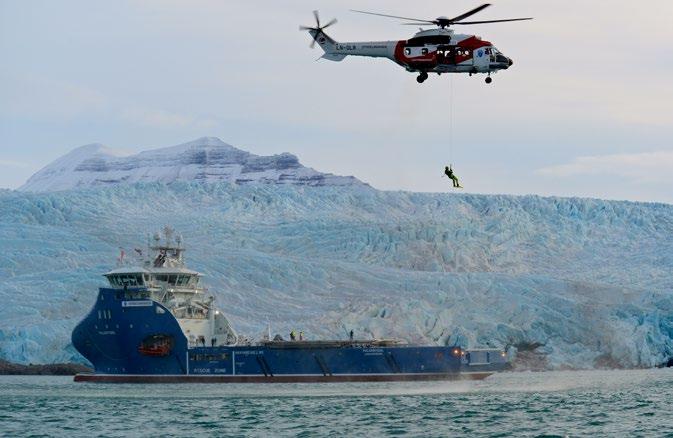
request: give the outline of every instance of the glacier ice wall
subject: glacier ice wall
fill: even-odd
[[[553,367],[587,367],[606,363],[621,366],[652,366],[673,356],[673,205],[581,199],[383,192],[365,186],[329,187],[179,183],[169,184],[151,183],[39,194],[0,190],[0,339],[0,357],[24,363],[82,360],[69,344],[69,333],[93,303],[98,285],[103,285],[101,274],[113,266],[120,248],[143,247],[146,234],[170,223],[186,238],[188,265],[204,273],[208,284],[239,331],[256,338],[270,322],[274,332],[284,333],[301,328],[311,337],[345,336],[348,331],[439,344],[458,342],[474,347],[540,344]]]

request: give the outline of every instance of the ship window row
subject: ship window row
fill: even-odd
[[[109,275],[108,278],[111,285],[119,287],[128,286],[141,286],[144,284],[143,279],[143,275],[138,273],[139,274],[121,274]]]
[[[192,286],[196,285],[197,277],[193,275],[185,274],[157,274],[151,277],[147,274],[118,274],[108,275],[108,279],[111,285],[115,287],[138,287],[150,282],[153,279],[160,282],[164,282],[170,285],[177,286]]]
[[[112,311],[105,309],[107,310],[98,310],[98,319],[112,319],[111,312]]]
[[[165,282],[169,284],[169,285],[186,286],[190,284],[190,282],[194,276],[190,275],[174,274],[158,274],[154,276],[157,281]]]
[[[190,360],[195,361],[209,361],[226,360],[229,358],[228,353],[210,354],[196,354],[192,353],[191,355],[190,353]]]

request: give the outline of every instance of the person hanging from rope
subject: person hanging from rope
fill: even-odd
[[[462,188],[457,177],[453,172],[451,166],[445,166],[444,174],[450,179],[452,180],[453,186],[455,188]]]

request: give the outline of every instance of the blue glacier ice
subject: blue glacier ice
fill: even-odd
[[[379,191],[365,185],[323,186],[178,182],[169,183],[136,183],[43,193],[0,190],[0,357],[13,361],[40,363],[81,359],[69,344],[70,331],[91,307],[104,272],[114,266],[120,248],[143,247],[146,235],[169,223],[184,236],[189,266],[199,271],[238,331],[256,339],[269,323],[274,334],[303,329],[309,338],[344,336],[351,329],[364,336],[398,337],[409,341],[440,344],[462,342],[472,347],[489,346],[540,345],[550,367],[653,366],[673,356],[673,205],[588,199],[415,193]]]

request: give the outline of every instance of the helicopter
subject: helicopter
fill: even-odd
[[[313,11],[316,22],[316,27],[300,26],[300,30],[307,31],[313,39],[309,47],[319,45],[325,53],[319,58],[334,61],[341,61],[348,56],[359,56],[388,58],[410,72],[418,73],[417,82],[422,83],[429,77],[429,73],[466,73],[470,75],[481,73],[487,74],[485,81],[489,85],[492,81],[491,74],[510,68],[513,64],[513,60],[502,53],[489,41],[482,40],[480,36],[454,33],[450,26],[531,20],[531,17],[480,21],[462,21],[490,6],[490,4],[483,4],[471,10],[452,18],[441,16],[431,20],[418,19],[357,10],[350,10],[358,13],[407,20],[403,25],[436,25],[436,28],[425,30],[421,28],[411,39],[396,41],[338,42],[326,34],[324,29],[336,23],[336,18],[321,26],[318,11]]]

